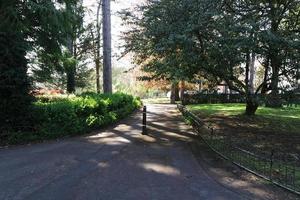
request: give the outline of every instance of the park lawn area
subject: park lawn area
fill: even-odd
[[[236,141],[240,141],[243,145],[250,144],[254,147],[261,148],[265,150],[274,149],[279,149],[285,151],[296,153],[300,153],[300,107],[285,107],[277,109],[272,108],[260,107],[258,109],[255,116],[247,116],[243,114],[245,110],[245,104],[199,104],[195,105],[188,105],[187,108],[193,112],[205,122],[221,132],[219,133],[229,134],[236,137]]]

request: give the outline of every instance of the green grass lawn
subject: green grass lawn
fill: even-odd
[[[228,116],[237,115],[241,115],[244,113],[245,109],[245,104],[198,104],[196,105],[189,105],[187,106],[190,110],[194,111],[198,111],[207,116],[216,115],[223,115]],[[259,116],[270,117],[283,118],[292,119],[296,119],[300,120],[300,107],[285,107],[277,109],[272,108],[260,107],[259,107],[256,113],[258,117]]]
[[[235,117],[238,119],[251,121],[257,123],[257,127],[264,128],[268,130],[274,130],[282,132],[300,133],[300,107],[285,107],[276,109],[274,108],[259,107],[256,113],[256,116],[250,117],[243,115],[245,108],[245,104],[198,104],[196,105],[187,105],[188,109],[198,114],[203,118],[208,118],[212,117],[221,116],[225,118],[228,117]]]

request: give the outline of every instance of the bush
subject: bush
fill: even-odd
[[[94,129],[102,127],[106,125],[111,124],[127,116],[142,105],[139,98],[135,98],[129,95],[120,93],[107,95],[108,94],[100,94],[88,93],[78,96],[56,98],[48,97],[38,97],[36,102],[34,104],[34,120],[36,125],[31,133],[19,133],[9,134],[8,143],[21,143],[36,140],[52,139],[64,136],[83,134]]]

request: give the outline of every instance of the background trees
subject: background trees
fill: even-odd
[[[83,0],[71,2],[65,3],[65,14],[68,20],[63,23],[63,18],[61,23],[65,24],[63,28],[66,33],[59,38],[59,45],[56,51],[49,49],[45,50],[38,48],[33,51],[38,54],[32,59],[36,61],[29,67],[32,72],[32,78],[37,85],[45,85],[46,87],[55,88],[66,89],[68,93],[74,93],[77,88],[83,88],[89,86],[91,81],[87,80],[92,76],[92,69],[86,66],[90,63],[89,59],[93,46],[90,44],[95,41],[90,34],[90,29],[89,24],[85,23],[84,19],[87,15],[87,9],[83,7]]]
[[[132,27],[124,36],[126,43],[126,51],[135,53],[134,59],[148,75],[147,79],[161,79],[174,84],[174,89],[179,82],[192,80],[200,77],[215,83],[226,83],[231,90],[239,92],[247,99],[247,114],[254,114],[259,103],[258,94],[269,94],[266,104],[270,106],[282,106],[277,93],[299,87],[299,1],[295,0],[254,1],[250,0],[181,0],[175,1],[169,0],[153,1],[149,0],[135,12],[124,12],[123,16],[126,24]],[[89,24],[85,23],[84,19],[88,13],[81,0],[73,0],[47,1],[43,0],[31,1],[12,0],[10,1],[1,1],[0,8],[0,48],[0,106],[4,113],[1,117],[1,123],[13,124],[18,122],[20,127],[25,125],[21,123],[31,104],[32,99],[29,94],[32,86],[45,86],[54,88],[65,89],[70,93],[74,93],[75,89],[95,85],[97,91],[101,92],[100,75],[102,65],[101,60],[102,56],[100,49],[104,51],[105,62],[103,77],[104,91],[110,93],[112,89],[111,70],[110,1],[97,1],[97,10]],[[96,65],[94,69],[86,66],[92,62]],[[105,35],[103,48],[101,42],[102,34]],[[259,64],[259,76],[255,71]],[[94,76],[92,85],[90,80]],[[102,19],[105,23],[101,24]]]
[[[39,49],[44,55],[43,59],[48,60],[52,58],[46,56],[47,52],[60,52],[60,43],[66,36],[65,21],[72,21],[71,15],[65,8],[65,4],[75,4],[76,0],[66,0],[55,3],[51,1],[27,1],[13,0],[11,1],[1,1],[0,8],[0,42],[1,47],[0,54],[0,59],[1,71],[0,104],[2,113],[0,119],[1,122],[8,126],[13,124],[16,128],[25,126],[23,123],[28,115],[28,110],[31,100],[29,93],[30,85],[30,81],[27,74],[28,66],[28,61],[27,56],[34,48]]]
[[[247,103],[246,113],[250,115],[254,114],[259,104],[258,93],[264,94],[270,92],[268,104],[272,106],[281,106],[280,101],[276,98],[280,88],[279,84],[293,77],[299,67],[299,32],[296,28],[299,22],[296,16],[299,16],[299,1],[295,0],[283,1],[263,1],[225,0],[221,1],[195,0],[190,1],[180,0],[175,2],[170,0],[150,1],[138,9],[140,13],[124,13],[124,19],[133,29],[125,34],[128,46],[127,50],[135,53],[135,60],[138,64],[142,64],[145,71],[153,72],[153,77],[167,77],[171,79],[190,78],[200,74],[208,79],[212,78],[219,83],[226,82],[230,89],[236,91],[245,96]],[[264,76],[261,82],[254,89],[254,66],[255,62],[260,62],[264,68]]]

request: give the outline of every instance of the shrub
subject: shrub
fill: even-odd
[[[34,104],[33,114],[35,123],[34,131],[27,133],[15,133],[10,135],[8,139],[8,143],[22,143],[34,140],[52,139],[65,136],[82,134],[92,130],[115,122],[127,116],[142,105],[139,98],[132,97],[132,96],[120,93],[112,94],[103,94],[87,93],[79,96],[63,97],[62,98],[56,97],[55,98],[49,97],[38,97],[36,102]]]

